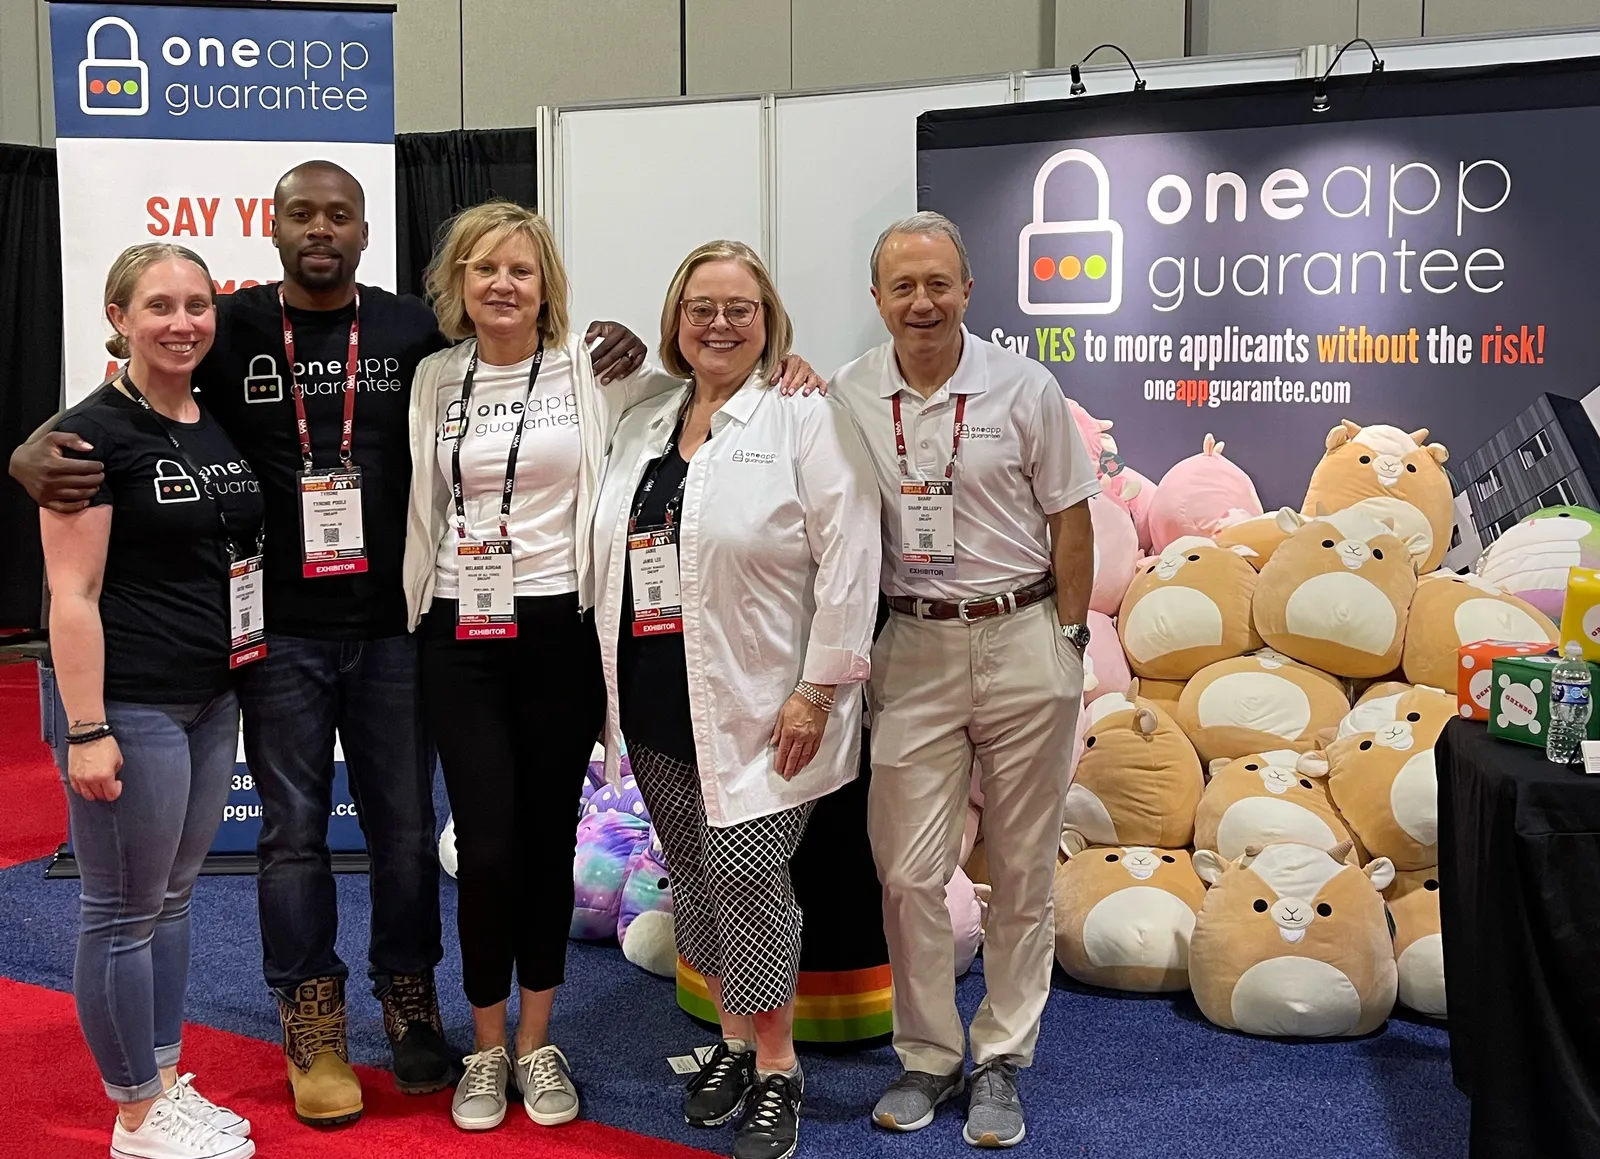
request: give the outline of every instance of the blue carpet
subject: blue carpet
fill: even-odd
[[[1037,1063],[1022,1079],[1029,1128],[1026,1152],[1052,1156],[1125,1156],[1131,1159],[1259,1159],[1274,1155],[1336,1159],[1456,1159],[1466,1153],[1467,1104],[1449,1084],[1447,1035],[1438,1027],[1397,1018],[1367,1040],[1289,1044],[1226,1033],[1206,1023],[1189,997],[1118,998],[1079,987],[1059,976],[1044,1018]],[[725,1150],[728,1132],[692,1130],[681,1121],[679,1086],[665,1060],[710,1038],[675,1005],[673,985],[627,964],[615,945],[570,944],[568,978],[555,1007],[554,1037],[571,1058],[590,1119],[715,1151]],[[196,889],[194,955],[188,1011],[192,1021],[268,1040],[278,1037],[276,1011],[262,982],[253,877],[203,878]],[[809,1087],[801,1155],[971,1158],[953,1107],[914,1141],[878,1131],[865,1118],[872,1101],[898,1069],[891,1050],[804,1053]],[[42,880],[42,861],[0,871],[0,976],[69,990],[75,938],[77,882]],[[352,1053],[357,1061],[382,1066],[387,1055],[377,1003],[364,986],[367,878],[341,875],[339,952],[359,981],[351,986]],[[447,952],[438,977],[450,1038],[465,1050],[471,1046],[470,1013],[463,996],[454,934],[455,890],[446,878],[443,900]],[[958,990],[963,1011],[969,1018],[981,996],[981,960]]]

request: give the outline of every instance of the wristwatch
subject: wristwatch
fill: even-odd
[[[1084,654],[1089,643],[1091,634],[1088,624],[1059,625],[1060,634],[1075,647],[1080,655]]]

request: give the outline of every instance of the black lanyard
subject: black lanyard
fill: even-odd
[[[648,469],[630,515],[629,526],[630,535],[636,528],[637,523],[650,494],[653,490],[657,476],[668,455],[676,454],[689,405],[692,400],[692,395],[680,411],[673,434],[663,454],[654,460]],[[667,501],[664,527],[671,529],[680,513],[688,476],[688,464],[685,462],[685,469],[674,493]]]
[[[508,525],[520,447],[527,418],[527,406],[539,375],[544,349],[542,338],[532,360],[523,406],[524,410],[518,417],[510,447],[502,491],[500,517],[500,538],[509,538]],[[460,460],[461,445],[465,441],[468,424],[468,412],[478,360],[478,353],[475,345],[465,376],[460,399],[462,430],[455,443],[452,453],[452,489],[457,519],[458,538],[466,540],[467,534]]]
[[[133,383],[125,370],[119,378],[127,392],[138,405],[153,416],[184,466],[195,478],[207,500],[213,503],[222,532],[227,555],[230,563],[238,557],[233,533],[228,526],[225,505],[217,494],[213,492],[207,474],[197,466],[177,438],[166,418],[153,408]],[[255,554],[260,555],[264,545],[264,528],[257,532]]]

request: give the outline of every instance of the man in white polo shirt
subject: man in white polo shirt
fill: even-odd
[[[930,1124],[938,1104],[962,1092],[966,1041],[955,999],[954,947],[944,890],[957,865],[974,755],[980,767],[985,804],[983,826],[993,888],[984,949],[987,994],[970,1028],[974,1068],[964,1136],[974,1146],[1011,1146],[1025,1135],[1016,1072],[1030,1063],[1049,989],[1054,948],[1052,886],[1082,685],[1094,551],[1087,499],[1098,491],[1095,472],[1056,380],[1043,366],[971,336],[962,324],[972,285],[968,258],[955,225],[939,214],[920,213],[887,228],[872,254],[872,293],[892,339],[839,370],[830,388],[855,416],[874,463],[883,501],[883,584],[892,612],[874,648],[869,696],[873,767],[868,824],[881,883],[894,984],[894,1044],[905,1071],[879,1100],[872,1117],[885,1128],[909,1132]]]

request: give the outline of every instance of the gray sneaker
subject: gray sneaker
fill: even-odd
[[[1017,1085],[1018,1065],[1010,1059],[1002,1057],[976,1067],[971,1078],[971,1091],[963,1137],[968,1144],[977,1147],[1001,1148],[1012,1146],[1022,1141],[1025,1135],[1025,1127]]]
[[[890,1085],[872,1110],[873,1121],[886,1129],[903,1132],[919,1130],[932,1122],[938,1105],[960,1094],[964,1085],[963,1071],[958,1068],[955,1072],[945,1075],[916,1071],[906,1071]]]
[[[465,1071],[458,1083],[453,1097],[451,1114],[455,1125],[464,1130],[487,1130],[501,1125],[507,1110],[507,1089],[511,1072],[511,1059],[503,1046],[492,1046],[464,1058]]]
[[[579,1114],[579,1097],[569,1075],[570,1066],[563,1053],[553,1045],[548,1045],[516,1060],[515,1073],[517,1084],[522,1092],[524,1107],[530,1119],[541,1126],[556,1126],[572,1121]]]

